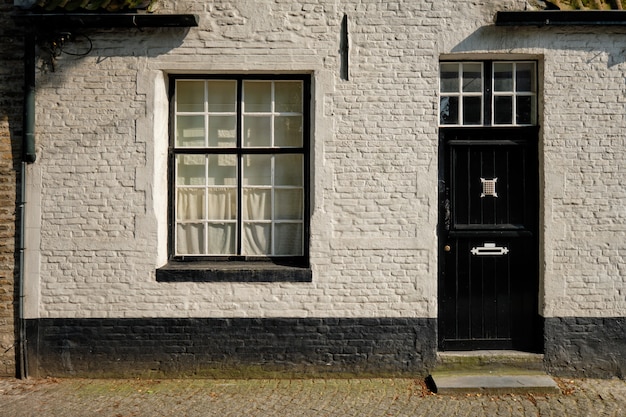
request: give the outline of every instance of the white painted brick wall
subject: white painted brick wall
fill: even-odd
[[[624,316],[626,312],[626,218],[624,114],[626,68],[623,43],[626,29],[578,29],[496,28],[490,25],[496,10],[523,9],[523,1],[288,1],[252,0],[203,2],[181,1],[165,3],[161,12],[198,13],[201,27],[188,30],[172,29],[90,33],[95,49],[86,57],[60,56],[55,72],[39,73],[37,101],[38,161],[29,170],[41,173],[41,193],[30,192],[31,202],[41,204],[41,235],[39,275],[27,311],[34,317],[437,317],[437,196],[438,142],[437,119],[438,62],[440,57],[509,58],[538,58],[542,68],[541,151],[542,209],[542,310],[546,316]],[[156,283],[155,268],[165,263],[166,195],[167,104],[165,93],[168,72],[295,72],[313,72],[312,203],[311,262],[314,274],[312,283]],[[339,25],[344,12],[350,17],[350,81],[339,80]]]

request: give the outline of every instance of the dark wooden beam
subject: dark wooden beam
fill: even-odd
[[[13,15],[14,20],[21,26],[30,27],[37,29],[63,29],[86,28],[135,28],[178,27],[194,27],[198,26],[198,16],[193,14],[160,14],[138,13],[17,13]]]
[[[503,11],[497,12],[495,23],[498,26],[626,26],[626,11],[619,10],[603,11],[568,11],[547,10],[543,11]]]

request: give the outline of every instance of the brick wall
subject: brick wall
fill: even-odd
[[[537,59],[540,69],[541,290],[538,296],[543,317],[622,317],[626,316],[625,229],[626,220],[624,116],[626,65],[623,58],[624,28],[497,28],[491,25],[496,10],[523,10],[523,1],[321,1],[299,2],[265,0],[237,2],[166,2],[161,10],[198,13],[199,29],[91,30],[85,33],[95,48],[85,57],[61,54],[52,67],[38,73],[37,118],[38,161],[28,171],[40,187],[31,189],[33,203],[42,213],[29,219],[41,238],[38,266],[26,302],[30,319],[217,318],[437,318],[438,59],[442,58],[510,58]],[[156,282],[155,269],[165,264],[167,240],[167,73],[300,72],[312,74],[313,95],[311,260],[312,282],[302,283]],[[350,38],[349,81],[340,77],[339,30],[344,13],[348,16]],[[67,48],[85,48],[85,36]]]
[[[542,67],[541,152],[544,193],[542,207],[545,268],[542,272],[546,315],[624,315],[623,186],[624,147],[623,128],[624,69],[619,35],[603,29],[561,29],[553,35],[532,29],[490,28],[494,11],[520,6],[515,2],[430,2],[306,3],[268,1],[253,5],[190,3],[189,8],[200,15],[200,28],[188,31],[177,29],[88,33],[95,50],[85,58],[60,54],[54,70],[38,74],[39,172],[43,180],[41,199],[41,311],[43,316],[180,315],[200,316],[249,315],[436,315],[437,123],[437,68],[440,55],[484,54],[538,58]],[[154,281],[154,270],[163,260],[164,234],[159,232],[166,222],[164,173],[156,168],[165,163],[159,147],[168,141],[165,133],[154,130],[167,113],[163,72],[312,71],[314,87],[312,262],[315,284],[306,290],[286,284],[273,287],[183,283],[167,290]],[[339,78],[338,29],[344,13],[348,15],[350,38],[350,81]],[[78,37],[74,49],[86,46]]]
[[[16,184],[19,167],[20,144],[22,127],[22,95],[23,75],[19,70],[22,66],[22,32],[15,28],[8,14],[12,9],[12,1],[3,0],[0,4],[0,376],[11,376],[16,374],[15,363],[16,350],[15,345],[15,293],[14,284],[16,280],[16,201],[17,193]]]

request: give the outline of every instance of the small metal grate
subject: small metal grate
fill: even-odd
[[[490,179],[480,178],[482,185],[482,189],[481,198],[483,198],[487,196],[494,197],[498,197],[496,190],[496,188],[497,178]]]

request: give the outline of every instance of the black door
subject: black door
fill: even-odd
[[[441,130],[440,214],[439,346],[441,350],[506,349],[536,351],[540,349],[541,332],[538,314],[538,250],[537,243],[538,193],[537,166],[537,128],[445,129]]]

